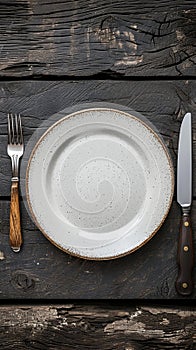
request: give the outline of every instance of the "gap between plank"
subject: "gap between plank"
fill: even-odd
[[[41,81],[76,81],[106,80],[129,81],[179,81],[192,80],[196,80],[196,76],[141,76],[124,76],[124,75],[113,72],[108,72],[104,73],[100,73],[90,76],[78,76],[56,75],[34,75],[30,76],[16,77],[0,76],[0,82],[23,81],[36,81],[34,80]]]

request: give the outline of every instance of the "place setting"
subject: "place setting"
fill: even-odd
[[[12,170],[10,216],[10,246],[14,252],[19,253],[22,248],[22,233],[20,221],[19,188],[26,208],[32,220],[49,242],[68,254],[82,259],[98,261],[116,259],[135,252],[149,242],[162,226],[170,210],[173,198],[175,185],[177,189],[177,200],[182,209],[182,219],[179,223],[178,249],[177,258],[179,269],[175,285],[178,293],[182,295],[190,295],[193,290],[193,248],[190,213],[192,198],[192,137],[191,114],[186,113],[181,124],[178,149],[177,178],[175,183],[174,167],[168,148],[155,126],[144,116],[128,107],[102,102],[77,105],[63,110],[49,118],[37,129],[24,147],[22,115],[8,113],[8,154],[11,158]]]

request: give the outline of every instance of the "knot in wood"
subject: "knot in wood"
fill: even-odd
[[[26,292],[30,290],[34,289],[35,285],[35,281],[32,277],[28,276],[25,272],[15,272],[12,277],[12,284],[15,288],[20,289],[21,289]]]
[[[100,28],[101,30],[110,29],[110,31],[112,31],[117,28],[118,28],[118,24],[117,20],[114,16],[110,15],[106,17],[101,21]]]

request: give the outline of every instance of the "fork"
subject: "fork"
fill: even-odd
[[[22,131],[21,118],[20,114],[16,114],[8,113],[8,139],[7,152],[11,159],[12,172],[11,185],[11,192],[10,215],[10,234],[9,238],[11,247],[14,252],[19,252],[22,244],[22,239],[20,218],[19,195],[19,159],[22,157],[24,150],[23,136]]]

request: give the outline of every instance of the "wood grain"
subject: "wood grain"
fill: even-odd
[[[134,254],[115,261],[101,262],[84,261],[70,256],[60,251],[44,238],[31,221],[22,202],[22,231],[24,235],[24,245],[19,255],[14,254],[9,247],[9,199],[11,170],[10,161],[6,154],[7,140],[6,113],[10,111],[23,113],[25,143],[46,118],[65,108],[80,103],[103,101],[118,103],[132,108],[146,116],[157,128],[169,148],[175,168],[176,164],[178,133],[184,112],[193,112],[193,168],[196,173],[196,109],[195,82],[191,80],[195,78],[195,44],[196,12],[194,0],[171,1],[167,0],[109,1],[97,0],[83,1],[9,0],[0,2],[0,79],[41,79],[39,80],[0,82],[0,300],[7,302],[12,299],[15,306],[0,306],[0,343],[3,350],[19,349],[62,350],[84,349],[95,350],[147,350],[170,349],[191,350],[195,348],[195,308],[186,306],[170,307],[152,306],[158,298],[167,303],[171,301],[176,305],[182,300],[194,301],[195,291],[190,298],[178,296],[174,286],[177,275],[177,244],[181,212],[175,200],[163,226],[150,242]],[[41,298],[44,303],[65,299],[89,299],[89,303],[82,302],[47,306],[16,305],[16,299],[35,301]],[[194,199],[192,212],[193,242],[196,247],[196,202]],[[193,183],[193,195],[196,200],[196,178],[194,174]],[[130,299],[121,305],[110,299]],[[97,303],[91,299],[108,299],[106,303]],[[144,299],[151,299],[151,305],[144,307]],[[52,81],[40,81],[51,77]],[[135,307],[131,299],[137,299]],[[111,81],[107,78],[119,79]]]
[[[19,194],[19,185],[18,181],[12,181],[11,186],[11,193],[10,212],[10,246],[13,250],[15,252],[19,252],[22,244],[21,226],[20,221],[20,213]]]
[[[196,82],[191,80],[181,81],[103,81],[97,80],[87,81],[83,80],[81,81],[44,81],[0,82],[0,155],[1,159],[0,164],[0,196],[8,196],[10,191],[10,181],[11,171],[10,160],[6,153],[7,141],[7,112],[21,113],[23,117],[23,126],[25,145],[32,134],[41,124],[45,120],[52,115],[68,107],[82,103],[95,102],[109,102],[127,106],[143,114],[147,119],[153,123],[162,136],[170,151],[175,169],[176,163],[179,129],[185,112],[192,112],[193,126],[193,165],[194,173],[196,170],[196,108]],[[193,182],[193,195],[196,196],[196,179],[194,175]]]
[[[4,77],[61,76],[91,76],[99,74],[121,77],[128,76],[190,76],[195,74],[195,34],[196,12],[194,0],[185,1],[175,1],[163,0],[158,2],[154,0],[122,1],[117,0],[111,1],[102,0],[98,2],[94,0],[87,2],[83,0],[74,1],[18,0],[0,1],[0,76]]]
[[[0,214],[1,222],[0,229],[1,233],[0,238],[0,248],[2,257],[0,260],[0,299],[43,299],[47,300],[60,299],[163,299],[183,299],[183,297],[178,295],[175,289],[175,282],[177,275],[177,245],[181,214],[179,206],[174,202],[167,219],[157,234],[144,246],[134,253],[122,258],[116,260],[95,262],[73,257],[63,252],[51,244],[36,228],[32,222],[25,209],[23,203],[21,203],[21,211],[23,240],[24,242],[20,253],[16,254],[12,252],[9,246],[9,201],[0,201]],[[196,232],[196,201],[193,202],[192,221],[193,232]],[[194,294],[187,298],[194,299],[196,295],[194,290]],[[194,246],[196,246],[196,238],[194,234]]]
[[[0,342],[3,349],[7,350],[15,348],[22,350],[28,349],[53,350],[74,350],[72,349],[105,350],[140,350],[176,349],[187,350],[194,349],[195,343],[195,320],[196,312],[193,307],[163,307],[143,306],[145,305],[136,306],[98,303],[93,305],[75,303],[65,304],[61,305],[33,306],[27,305],[23,305],[0,307],[1,318],[0,323]]]

